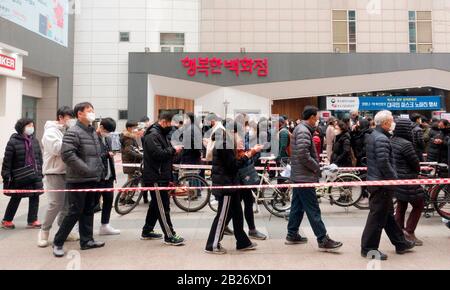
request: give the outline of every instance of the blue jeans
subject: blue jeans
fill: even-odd
[[[294,188],[288,225],[288,236],[294,236],[298,233],[300,225],[303,219],[305,211],[309,221],[309,222],[316,237],[319,242],[326,236],[327,232],[324,224],[321,217],[321,212],[317,198],[315,188]]]

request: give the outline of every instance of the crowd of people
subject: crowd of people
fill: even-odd
[[[257,122],[242,114],[233,119],[223,119],[213,113],[198,121],[192,112],[179,119],[168,113],[162,113],[153,125],[146,116],[138,122],[129,120],[120,136],[122,163],[143,163],[143,182],[146,187],[165,187],[174,185],[173,163],[197,165],[209,161],[212,165],[211,177],[213,186],[248,185],[258,177],[255,167],[260,161],[261,154],[273,150],[273,137],[277,140],[277,161],[289,158],[291,163],[291,182],[296,183],[314,183],[319,181],[321,166],[321,155],[325,150],[328,161],[340,167],[367,166],[367,180],[415,179],[419,175],[421,161],[427,160],[447,163],[450,133],[450,126],[447,120],[432,120],[431,124],[421,115],[413,114],[408,118],[394,118],[390,111],[379,111],[373,119],[360,116],[358,112],[351,112],[350,117],[341,120],[331,117],[325,122],[319,119],[318,108],[306,105],[300,119],[294,121],[283,115],[278,120],[264,119]],[[93,239],[94,213],[101,210],[100,235],[119,235],[120,231],[110,224],[115,182],[117,177],[110,134],[116,131],[116,122],[111,118],[96,119],[93,105],[84,101],[73,108],[63,107],[57,111],[56,121],[47,121],[41,143],[35,138],[34,121],[26,118],[18,120],[5,152],[1,173],[5,189],[53,190],[47,193],[48,205],[42,225],[38,220],[39,199],[42,192],[22,193],[7,193],[10,198],[1,226],[5,229],[14,229],[14,217],[22,199],[29,197],[28,228],[39,229],[37,245],[44,248],[50,245],[50,231],[56,219],[59,227],[53,239],[53,253],[55,257],[64,257],[64,242],[79,240],[82,250],[104,247],[106,243]],[[402,254],[424,243],[414,235],[424,204],[424,193],[419,186],[370,187],[370,210],[361,241],[361,256],[388,258],[378,249],[382,230],[386,231],[398,254]],[[221,242],[225,234],[235,235],[237,251],[255,250],[258,245],[251,240],[266,240],[267,236],[257,230],[253,209],[254,199],[250,189],[213,189],[218,206],[204,250],[212,254],[226,254]],[[322,218],[315,187],[305,188],[294,188],[291,203],[285,243],[291,245],[308,243],[307,238],[298,234],[305,212],[316,238],[319,250],[336,251],[344,244],[330,238]],[[175,230],[170,217],[170,196],[168,191],[154,189],[144,195],[144,202],[149,205],[141,235],[142,240],[162,239],[166,245],[181,246],[186,242]],[[124,167],[123,172],[130,180],[138,168]],[[95,188],[112,189],[95,193],[88,191]],[[393,195],[397,198],[398,203],[394,214]],[[158,221],[162,234],[154,230]],[[405,217],[409,204],[414,209]],[[244,217],[250,231],[244,231]],[[227,225],[232,221],[232,231]]]

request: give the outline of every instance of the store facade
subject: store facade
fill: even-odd
[[[185,101],[197,113],[214,112],[221,115],[233,115],[240,112],[257,113],[265,115],[276,114],[285,114],[292,118],[298,118],[304,106],[310,104],[318,106],[321,110],[327,110],[327,96],[343,96],[355,94],[427,87],[434,88],[428,94],[422,95],[424,101],[433,101],[433,109],[446,109],[450,90],[450,54],[412,54],[396,53],[372,54],[293,53],[129,53],[128,103],[129,118],[138,118],[147,115],[154,120],[161,109],[175,109],[186,110],[181,106]]]

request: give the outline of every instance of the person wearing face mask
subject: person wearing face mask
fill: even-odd
[[[339,121],[335,127],[335,139],[333,147],[333,152],[331,158],[331,162],[339,167],[352,167],[351,147],[350,134],[346,125],[343,121]]]
[[[430,138],[427,157],[427,161],[430,162],[447,163],[448,159],[448,155],[447,148],[449,132],[449,122],[444,119],[437,122],[437,129],[435,126],[430,133]]]
[[[10,138],[6,147],[1,173],[4,184],[4,189],[26,189],[30,190],[37,189],[43,189],[42,178],[43,180],[42,170],[43,158],[38,140],[34,136],[34,121],[28,118],[24,118],[17,121],[15,128],[16,132]],[[39,198],[42,193],[28,193],[4,194],[11,197],[1,224],[4,229],[14,229],[15,227],[13,220],[22,199],[28,197],[29,199],[29,207],[27,221],[29,229],[40,229],[41,225],[38,220]]]
[[[315,186],[308,188],[294,188],[291,203],[291,208],[288,225],[288,233],[286,239],[285,244],[290,245],[307,243],[308,239],[299,235],[299,229],[305,213],[306,212],[309,222],[317,239],[318,244],[320,251],[335,251],[342,247],[343,243],[332,240],[328,235],[326,228],[322,220],[321,213],[316,193]],[[295,129],[293,135],[293,139],[291,143],[292,152],[291,159],[291,180],[295,183],[314,183],[319,181],[320,169],[320,165],[313,140],[313,134],[316,128],[315,126],[318,120],[318,108],[311,106],[305,106],[303,113],[303,121]]]
[[[66,167],[61,157],[61,149],[63,141],[63,137],[67,129],[74,125],[74,113],[72,108],[65,106],[58,109],[56,121],[47,121],[45,125],[45,130],[42,138],[43,152],[43,160],[44,188],[50,190],[64,189],[65,185],[66,171]],[[58,217],[57,222],[58,226],[61,226],[63,219],[67,215],[69,207],[68,196],[65,191],[47,192],[48,203],[49,203],[38,238],[38,247],[47,247],[49,244],[49,233],[56,218]],[[77,233],[71,233],[68,238],[69,241],[75,241],[79,239]]]
[[[361,240],[361,256],[365,258],[374,259],[387,260],[388,256],[378,250],[383,228],[396,249],[396,254],[404,254],[414,247],[415,243],[407,240],[402,230],[398,225],[394,217],[393,196],[395,187],[383,187],[368,187],[368,191],[370,192],[369,205],[370,210]],[[394,180],[398,179],[391,142],[390,140],[391,136],[389,132],[395,130],[395,123],[391,111],[380,111],[375,116],[374,120],[376,124],[376,128],[367,138],[367,181]]]
[[[173,147],[168,136],[172,129],[171,123],[173,115],[169,113],[162,113],[159,117],[157,122],[150,126],[147,130],[144,136],[144,164],[143,179],[145,187],[164,186],[169,186],[173,181],[172,167],[174,157],[181,153],[183,147],[180,145]],[[184,239],[174,231],[170,216],[170,197],[167,190],[155,190],[150,192],[151,199],[147,213],[145,224],[142,231],[141,238],[143,240],[161,239],[162,235],[153,230],[158,220],[164,234],[164,243],[168,245],[179,246],[184,244]]]
[[[69,212],[63,221],[55,237],[53,245],[53,253],[55,257],[63,257],[65,254],[63,247],[65,241],[77,222],[79,223],[80,244],[81,250],[85,250],[103,247],[105,242],[95,241],[93,237],[93,227],[95,200],[95,193],[83,190],[97,188],[99,183],[102,179],[105,168],[101,156],[102,148],[97,134],[92,124],[96,119],[93,105],[87,102],[75,105],[74,110],[74,114],[77,119],[76,125],[68,129],[63,138],[63,142],[61,152],[62,159],[66,166],[66,189],[79,191],[68,192],[69,202]]]
[[[102,119],[96,131],[101,145],[101,158],[103,163],[104,169],[101,181],[98,184],[98,188],[114,188],[114,183],[116,180],[116,175],[114,163],[114,154],[112,151],[112,141],[109,135],[116,130],[116,122],[111,118],[102,118]],[[110,191],[96,193],[96,198],[95,202],[98,207],[100,207],[100,198],[102,198],[103,202],[101,209],[101,226],[99,230],[99,235],[119,235],[121,231],[114,228],[110,225],[110,219],[114,196],[114,190]]]
[[[125,125],[125,129],[120,136],[121,150],[122,164],[140,164],[144,156],[135,150],[140,147],[139,145],[139,141],[142,140],[142,135],[139,130],[137,122],[132,120],[128,120]],[[131,180],[134,176],[135,172],[139,170],[139,168],[124,166],[123,169],[123,173],[127,175],[128,180]],[[124,194],[120,200],[120,202],[123,206],[125,203],[134,204],[134,201],[131,199],[126,200]],[[148,195],[146,191],[143,195],[144,204],[148,204]]]
[[[325,140],[326,152],[328,160],[331,160],[333,146],[335,138],[335,130],[336,118],[332,117],[331,116],[328,120],[327,124],[328,124],[326,131],[326,136]]]
[[[361,166],[366,166],[366,140],[367,136],[371,134],[373,130],[370,126],[369,120],[365,119],[361,119],[357,122],[357,126],[355,130],[351,132],[351,143],[353,151],[355,155],[356,161],[356,166],[360,167]]]

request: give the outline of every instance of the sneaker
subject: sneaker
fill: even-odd
[[[308,241],[309,240],[305,237],[303,237],[298,234],[294,235],[296,236],[291,236],[287,235],[285,242],[286,245],[302,244],[306,244]]]
[[[384,261],[388,259],[388,256],[380,251],[378,250],[374,250],[366,251],[362,250],[361,252],[361,256],[364,258],[382,260],[380,261]]]
[[[258,240],[266,240],[267,238],[268,237],[264,234],[260,232],[255,229],[256,230],[250,230],[248,233],[250,238]]]
[[[404,254],[411,251],[415,246],[415,242],[406,240],[406,246],[402,248],[396,248],[396,253],[400,255]]]
[[[404,232],[405,237],[408,241],[416,243],[415,244],[415,246],[423,246],[423,241],[417,238],[414,233],[409,233],[404,230],[403,232]]]
[[[206,249],[204,250],[206,253],[220,255],[228,253],[226,252],[228,251],[219,244],[218,247],[212,250],[208,250]]]
[[[105,246],[105,243],[100,241],[91,240],[81,246],[81,250],[88,250],[92,249],[101,248]]]
[[[184,239],[180,236],[176,235],[170,238],[166,238],[164,239],[164,243],[167,245],[177,246],[181,246],[184,245]]]
[[[142,231],[141,240],[149,240],[162,239],[163,237],[163,235],[155,232],[153,231],[149,232],[143,232]]]
[[[45,231],[41,229],[38,234],[38,247],[44,248],[48,246],[49,246],[49,241],[48,243],[49,235],[49,231]]]
[[[224,235],[226,235],[230,236],[234,235],[234,231],[232,230],[227,226],[228,227],[225,227],[224,231]]]
[[[6,221],[2,221],[1,223],[1,227],[4,229],[8,229],[10,230],[15,229],[15,226],[13,222],[11,221],[12,222]]]
[[[324,237],[320,243],[319,241],[319,249],[322,251],[328,252],[332,252],[336,251],[344,245],[340,242],[335,241],[329,238],[328,234],[327,236]]]
[[[68,237],[67,236],[66,242],[75,242],[80,240],[80,238],[79,234],[75,232],[71,232]]]
[[[109,224],[102,224],[99,230],[99,235],[120,235],[120,230],[114,228]]]
[[[252,243],[248,246],[240,249],[236,249],[239,251],[248,251],[255,250],[257,248],[257,244],[256,243]]]
[[[63,247],[61,246],[53,246],[53,255],[58,258],[64,257],[65,253]]]
[[[29,223],[27,226],[27,229],[41,229],[42,226],[40,222],[38,221],[34,221],[33,223]]]

